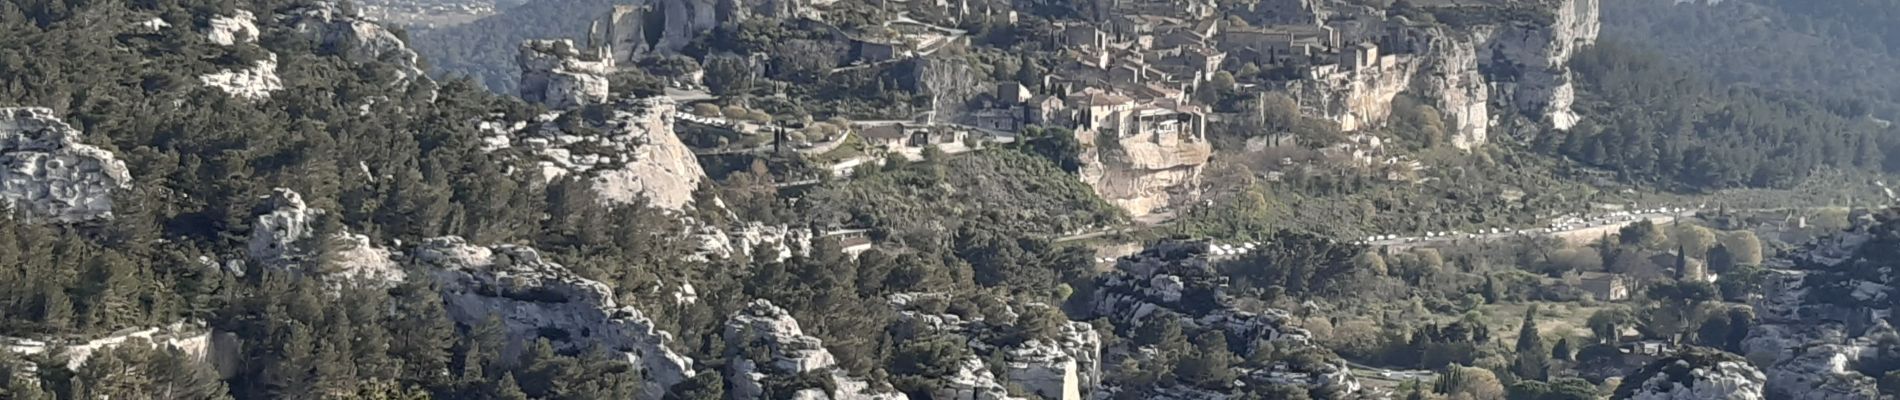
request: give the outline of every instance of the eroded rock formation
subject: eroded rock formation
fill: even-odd
[[[239,349],[236,336],[228,332],[217,332],[198,322],[179,322],[170,325],[140,329],[130,329],[97,338],[78,340],[41,340],[21,338],[0,337],[0,350],[22,355],[34,355],[54,351],[66,358],[66,368],[78,369],[95,353],[131,343],[171,347],[179,349],[197,360],[209,363],[225,378],[234,374],[238,361]]]
[[[1460,149],[1472,149],[1489,141],[1494,115],[1510,113],[1528,116],[1543,125],[1565,131],[1577,123],[1580,117],[1570,109],[1575,97],[1574,77],[1566,64],[1580,48],[1594,44],[1600,30],[1598,0],[1545,0],[1508,5],[1538,18],[1471,22],[1458,26],[1416,24],[1399,17],[1388,21],[1377,15],[1356,15],[1361,20],[1339,29],[1351,32],[1348,39],[1364,41],[1345,50],[1359,52],[1336,65],[1315,66],[1310,76],[1288,82],[1287,89],[1306,114],[1331,120],[1347,131],[1380,125],[1391,115],[1393,100],[1407,92],[1442,112],[1449,142]],[[1509,14],[1500,10],[1474,11]]]
[[[258,216],[252,227],[247,249],[251,260],[264,266],[276,268],[298,268],[298,272],[304,273],[337,283],[351,281],[376,286],[391,286],[403,280],[406,274],[392,258],[392,252],[372,244],[367,236],[338,231],[327,238],[328,243],[318,239],[316,226],[325,215],[326,211],[307,207],[299,194],[288,189],[277,188],[263,204],[269,211]],[[320,246],[328,246],[328,253],[319,265],[310,265]]]
[[[335,49],[345,60],[355,63],[385,63],[397,68],[398,80],[407,83],[428,79],[420,68],[420,57],[404,43],[399,36],[378,24],[346,9],[331,1],[321,1],[288,13],[289,21],[287,25],[294,31],[315,42],[320,49]]]
[[[211,42],[220,45],[228,46],[240,43],[254,43],[260,35],[260,31],[256,25],[254,15],[246,10],[237,10],[230,16],[216,16],[209,19],[205,34]]]
[[[550,181],[572,174],[588,182],[603,202],[610,204],[634,204],[644,200],[648,205],[673,210],[684,209],[692,200],[692,194],[706,177],[690,148],[686,147],[673,132],[677,109],[674,102],[662,96],[625,103],[566,112],[546,115],[531,124],[486,123],[484,149],[490,151],[510,151],[537,161],[543,180]],[[562,123],[562,117],[577,120],[576,124]]]
[[[1133,326],[1146,319],[1172,315],[1178,317],[1184,327],[1218,329],[1246,344],[1243,348],[1256,349],[1270,343],[1283,350],[1312,346],[1309,332],[1292,324],[1290,314],[1273,308],[1261,313],[1240,310],[1228,303],[1222,291],[1223,284],[1207,259],[1209,243],[1168,241],[1154,245],[1140,253],[1121,259],[1117,266],[1118,271],[1101,278],[1090,302],[1091,317],[1106,318]],[[1360,387],[1343,360],[1331,360],[1323,365],[1307,366],[1305,371],[1293,364],[1278,365],[1274,370],[1239,371],[1245,379],[1274,384],[1293,384],[1341,393],[1356,393]]]
[[[267,99],[273,92],[283,89],[282,81],[276,73],[277,62],[274,54],[269,54],[267,58],[258,60],[249,68],[222,70],[218,72],[200,76],[199,80],[203,85],[220,89],[235,97],[256,100]]]
[[[740,400],[760,399],[766,393],[769,377],[814,374],[830,376],[834,388],[771,388],[775,390],[795,390],[793,398],[802,399],[859,400],[901,400],[909,398],[901,393],[875,393],[866,381],[851,377],[835,364],[835,359],[818,338],[805,335],[796,320],[786,311],[763,299],[755,300],[728,321],[723,332],[729,359],[726,369],[729,398]]]
[[[1616,390],[1614,398],[1635,400],[1764,400],[1765,377],[1763,373],[1738,356],[1707,349],[1692,349],[1677,355],[1658,360],[1627,377]]]
[[[1891,311],[1882,306],[1893,293],[1895,259],[1890,255],[1900,244],[1892,239],[1898,227],[1890,215],[1880,222],[1862,221],[1852,230],[1818,240],[1799,251],[1764,263],[1769,270],[1763,285],[1763,295],[1752,303],[1759,320],[1743,343],[1743,350],[1753,359],[1773,361],[1764,366],[1768,392],[1778,397],[1799,400],[1824,400],[1875,398],[1878,394],[1876,379],[1856,369],[1857,365],[1890,362],[1882,356],[1893,351],[1882,344],[1900,342],[1886,318]]]
[[[522,43],[516,60],[523,73],[518,87],[519,93],[524,100],[545,105],[550,108],[562,109],[606,102],[609,95],[609,83],[606,75],[612,71],[613,63],[608,60],[600,60],[598,54],[583,54],[569,39],[555,40],[531,40]]]
[[[699,225],[697,221],[688,221],[688,226],[695,226],[693,236],[701,243],[693,259],[700,260],[739,258],[773,262],[781,262],[796,256],[810,255],[815,234],[810,230],[795,228],[784,225],[768,225],[756,222],[748,222],[724,229],[715,226]]]
[[[44,219],[60,222],[75,222],[110,217],[112,213],[112,195],[115,190],[130,188],[131,178],[124,164],[109,151],[79,142],[83,134],[55,116],[51,109],[30,107],[0,108],[0,163],[4,163],[6,169],[0,172],[0,195],[14,212],[22,213],[29,218]]]
[[[457,237],[427,239],[413,250],[414,260],[433,268],[448,315],[459,324],[479,326],[491,316],[499,318],[509,342],[502,353],[506,359],[514,359],[531,340],[549,338],[557,350],[583,351],[597,347],[616,353],[643,371],[642,400],[659,400],[671,386],[693,375],[693,361],[670,350],[671,334],[655,328],[654,323],[636,309],[618,305],[606,285],[579,276],[560,264],[545,260],[532,248],[510,245],[488,247],[472,245]]]
[[[902,293],[892,295],[889,300],[901,317],[928,332],[898,332],[903,339],[937,332],[965,336],[982,357],[1001,353],[1003,384],[1016,386],[1041,398],[1061,400],[1088,399],[1100,383],[1102,342],[1099,333],[1088,323],[1070,320],[1048,337],[1016,338],[1002,332],[1019,332],[1017,310],[1051,307],[1037,303],[1009,306],[998,319],[974,315],[967,317],[932,309],[956,300],[944,294]],[[978,372],[963,364],[956,375],[944,378],[949,387],[940,388],[941,392],[956,393],[959,398],[1007,398],[1006,393],[987,392],[985,382],[997,380],[987,369]]]

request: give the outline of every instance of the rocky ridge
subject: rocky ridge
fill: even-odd
[[[630,101],[625,104],[606,105],[543,115],[532,123],[483,122],[484,151],[507,151],[534,160],[545,183],[572,174],[588,182],[604,204],[633,204],[644,201],[651,206],[678,211],[689,206],[694,192],[706,177],[692,152],[673,132],[677,104],[664,96]]]
[[[414,260],[428,267],[440,285],[440,291],[450,318],[459,324],[478,326],[492,316],[500,319],[509,342],[502,353],[506,359],[514,359],[532,339],[547,337],[558,350],[582,351],[598,347],[623,357],[643,372],[642,400],[659,400],[672,385],[693,376],[693,360],[678,354],[668,347],[672,341],[672,334],[656,329],[653,322],[635,308],[618,305],[606,285],[579,276],[560,264],[545,260],[532,248],[510,245],[486,247],[468,244],[458,236],[427,239],[412,251]]]
[[[315,42],[321,49],[341,49],[340,56],[353,63],[391,65],[397,69],[397,79],[405,84],[429,80],[421,69],[419,55],[408,47],[399,36],[378,24],[342,7],[335,2],[324,1],[287,13],[288,26],[297,33]]]
[[[75,370],[82,366],[94,353],[132,343],[176,348],[195,358],[209,363],[225,377],[231,376],[238,363],[239,350],[236,336],[228,332],[217,332],[206,327],[201,322],[180,322],[175,324],[141,329],[127,329],[96,338],[81,340],[42,340],[6,337],[0,337],[0,350],[20,355],[34,355],[54,351],[66,358],[66,368]]]
[[[1183,326],[1222,330],[1246,344],[1243,348],[1256,349],[1270,342],[1283,350],[1313,346],[1310,332],[1293,325],[1291,315],[1283,310],[1272,309],[1259,313],[1240,310],[1229,304],[1221,280],[1208,261],[1209,244],[1205,242],[1164,241],[1118,261],[1115,272],[1098,279],[1098,286],[1089,303],[1089,318],[1107,318],[1136,327],[1144,320],[1170,314],[1178,315]],[[1240,371],[1243,379],[1275,384],[1292,384],[1342,393],[1356,393],[1361,387],[1343,360],[1334,359],[1317,366],[1276,365],[1268,369]],[[1128,354],[1139,353],[1138,349],[1115,349]]]
[[[54,115],[51,109],[30,107],[0,108],[0,161],[6,168],[0,172],[0,199],[4,199],[11,209],[37,219],[46,219],[58,222],[76,222],[112,217],[113,191],[131,188],[131,178],[125,165],[109,151],[79,142],[84,135]]]
[[[804,334],[797,321],[788,312],[761,298],[754,301],[727,321],[723,333],[729,359],[726,369],[726,380],[729,385],[728,395],[733,399],[743,400],[760,399],[766,394],[770,378],[809,374],[828,376],[833,383],[832,388],[794,388],[793,399],[868,400],[903,400],[909,397],[901,393],[873,392],[871,383],[850,376],[835,364],[835,359],[818,338]]]
[[[1770,270],[1763,284],[1763,294],[1752,304],[1760,320],[1749,332],[1742,349],[1752,357],[1774,360],[1765,367],[1768,392],[1779,397],[1798,400],[1820,400],[1874,398],[1879,394],[1876,379],[1855,369],[1856,365],[1880,362],[1883,354],[1892,352],[1880,344],[1900,342],[1900,337],[1889,324],[1890,309],[1886,305],[1895,287],[1893,252],[1900,248],[1896,235],[1900,228],[1891,214],[1878,221],[1860,220],[1854,229],[1820,240],[1795,253],[1763,263]]]
[[[1677,355],[1658,360],[1629,376],[1615,391],[1614,398],[1633,400],[1764,400],[1765,377],[1762,372],[1739,357],[1718,351],[1703,349],[1692,349]]]
[[[901,293],[890,296],[889,302],[899,313],[900,318],[914,324],[922,332],[899,332],[901,337],[921,336],[930,333],[950,333],[968,338],[971,348],[985,356],[1000,352],[1004,377],[995,387],[999,389],[1004,385],[1015,385],[1041,398],[1061,400],[1077,400],[1089,398],[1101,382],[1102,338],[1089,323],[1068,320],[1051,336],[1016,340],[1006,333],[1022,330],[1017,325],[1018,309],[1046,308],[1051,306],[1037,303],[1008,306],[999,318],[989,319],[975,315],[967,317],[934,309],[956,300],[942,294],[918,293]],[[988,369],[960,365],[960,371],[955,375],[943,378],[949,385],[939,391],[957,394],[953,398],[1008,399],[1007,392],[990,391],[988,383],[999,381]]]

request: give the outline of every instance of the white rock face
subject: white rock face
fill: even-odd
[[[1693,360],[1680,357],[1672,357],[1657,361],[1660,365],[1651,365],[1625,381],[1618,390],[1618,399],[1643,400],[1760,400],[1765,398],[1763,393],[1765,377],[1762,372],[1746,362],[1731,356],[1721,361]]]
[[[901,393],[879,393],[869,390],[870,384],[860,379],[852,378],[835,365],[835,359],[819,339],[804,334],[797,321],[786,311],[763,299],[754,301],[727,321],[723,334],[729,355],[726,379],[730,386],[728,393],[734,400],[760,399],[765,389],[763,383],[768,377],[809,373],[829,373],[837,388],[829,394],[817,388],[799,390],[798,395],[804,398],[840,400],[903,400],[909,398]],[[755,354],[763,354],[765,359],[748,358]]]
[[[236,366],[239,349],[234,334],[214,331],[197,322],[178,322],[171,325],[134,330],[128,329],[101,337],[83,340],[60,340],[50,341],[20,338],[0,337],[0,350],[20,355],[33,355],[54,351],[67,358],[66,367],[70,369],[78,369],[96,352],[110,349],[132,342],[139,341],[146,344],[172,347],[183,351],[197,360],[210,363],[225,377],[229,377]]]
[[[257,217],[247,244],[248,253],[253,261],[267,267],[284,268],[301,267],[300,271],[334,283],[357,282],[375,286],[391,286],[403,280],[406,274],[394,260],[390,251],[373,245],[367,236],[338,231],[332,239],[336,246],[323,265],[304,265],[313,255],[314,247],[323,244],[312,239],[316,234],[313,225],[326,211],[307,207],[297,192],[278,187],[265,202],[270,211]]]
[[[1457,27],[1403,27],[1384,41],[1390,48],[1379,49],[1397,54],[1384,55],[1364,69],[1346,70],[1350,66],[1331,66],[1315,69],[1312,77],[1287,83],[1288,92],[1307,115],[1332,120],[1346,132],[1385,124],[1397,95],[1408,91],[1442,112],[1450,144],[1467,151],[1488,142],[1493,114],[1508,110],[1534,116],[1553,128],[1566,131],[1580,119],[1571,109],[1575,97],[1574,76],[1566,65],[1578,49],[1595,43],[1600,29],[1598,0],[1543,0],[1536,2],[1552,16],[1551,21],[1502,21],[1492,24]],[[1382,36],[1386,33],[1359,33],[1352,36]]]
[[[348,12],[334,2],[324,1],[289,13],[289,26],[295,31],[317,43],[319,49],[342,49],[340,56],[349,61],[357,63],[380,61],[390,62],[398,68],[398,80],[407,83],[427,78],[420,69],[419,56],[396,35],[380,25],[354,13]]]
[[[728,230],[713,226],[699,225],[694,228],[693,236],[701,243],[693,258],[699,261],[740,257],[747,259],[781,262],[796,256],[810,256],[814,234],[811,230],[794,228],[786,225],[767,225],[757,222],[748,222]],[[697,222],[689,221],[689,226]]]
[[[232,16],[217,16],[210,18],[205,34],[210,41],[219,45],[228,46],[240,43],[253,43],[261,36],[260,31],[255,24],[255,16],[248,10],[236,10]]]
[[[4,164],[5,170],[0,172],[0,199],[4,199],[11,209],[36,219],[46,219],[59,222],[73,222],[112,217],[112,192],[131,187],[131,178],[123,162],[106,150],[79,142],[82,134],[56,117],[49,108],[0,108],[0,164]]]
[[[614,68],[611,60],[587,60],[583,58],[599,55],[583,55],[569,39],[555,40],[531,40],[522,43],[516,61],[523,73],[518,86],[520,96],[526,101],[543,104],[554,109],[572,108],[585,105],[606,103],[609,93],[609,84],[606,76]]]
[[[528,343],[546,336],[560,350],[585,350],[597,347],[617,353],[642,370],[644,378],[640,400],[661,399],[669,387],[693,375],[693,361],[670,350],[671,334],[655,328],[652,321],[634,308],[618,306],[606,285],[580,277],[561,265],[545,260],[532,248],[509,245],[486,247],[471,245],[458,237],[428,238],[413,251],[416,260],[433,268],[449,316],[459,323],[477,327],[491,315],[499,317],[509,342],[502,354],[511,359]]]
[[[1189,202],[1198,197],[1200,174],[1212,156],[1212,146],[1203,133],[1183,134],[1148,132],[1112,139],[1085,130],[1077,132],[1077,140],[1084,145],[1080,177],[1103,199],[1137,217],[1151,214],[1165,208]]]
[[[1055,339],[1034,339],[1004,350],[1008,381],[1042,398],[1061,400],[1081,400],[1094,389],[1099,378],[1100,337],[1088,323],[1072,321],[1062,327],[1062,333]]]
[[[284,88],[280,78],[276,73],[277,63],[275,54],[270,54],[267,58],[258,60],[249,68],[234,70],[225,70],[200,76],[199,80],[203,85],[220,89],[235,97],[256,100],[266,99],[274,92]]]
[[[589,182],[604,203],[616,205],[633,204],[643,199],[651,206],[672,210],[685,209],[693,199],[692,194],[706,177],[691,150],[678,139],[673,130],[677,103],[663,97],[654,97],[618,106],[602,120],[592,120],[577,114],[585,128],[574,132],[566,131],[556,120],[560,114],[546,115],[539,122],[516,129],[497,123],[489,123],[484,140],[491,151],[513,150],[539,161],[544,179],[551,180],[575,173]],[[584,114],[577,109],[568,113]]]
[[[1016,400],[1021,399],[1009,396],[1007,390],[981,360],[973,356],[966,358],[959,362],[957,372],[953,375],[942,378],[946,386],[934,393],[937,398],[951,399],[984,400]]]
[[[1510,94],[1510,101],[1518,110],[1542,117],[1550,125],[1559,129],[1569,129],[1579,118],[1570,108],[1574,100],[1573,76],[1566,64],[1578,49],[1594,44],[1600,31],[1599,0],[1559,0],[1554,2],[1554,23],[1545,25],[1509,24],[1499,27],[1488,36],[1480,32],[1473,37],[1495,56],[1480,58],[1481,65],[1490,69],[1506,68],[1518,71],[1515,82],[1496,82],[1502,92]]]

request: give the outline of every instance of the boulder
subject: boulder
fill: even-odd
[[[450,318],[462,325],[479,326],[492,316],[500,319],[508,342],[501,354],[511,360],[530,342],[547,337],[559,351],[584,351],[600,347],[625,359],[643,371],[641,400],[662,399],[667,389],[693,375],[693,361],[671,350],[672,334],[660,330],[636,308],[618,305],[606,284],[580,277],[562,265],[544,259],[532,248],[510,245],[486,247],[469,244],[457,236],[427,239],[412,251],[415,261],[432,269]]]
[[[0,196],[12,210],[29,218],[69,223],[112,217],[112,196],[115,191],[130,188],[131,178],[124,164],[109,151],[79,142],[84,135],[56,117],[50,109],[27,107],[0,108],[0,162],[6,166],[0,173]]]

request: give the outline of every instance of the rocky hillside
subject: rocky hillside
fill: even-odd
[[[1752,305],[1762,321],[1750,330],[1743,349],[1753,358],[1764,362],[1768,393],[1791,399],[1832,399],[1871,398],[1880,394],[1876,381],[1892,370],[1897,336],[1887,314],[1897,293],[1893,274],[1896,250],[1900,248],[1900,227],[1891,211],[1858,221],[1852,230],[1820,240],[1784,258],[1768,261],[1769,273],[1763,286],[1763,296]]]

